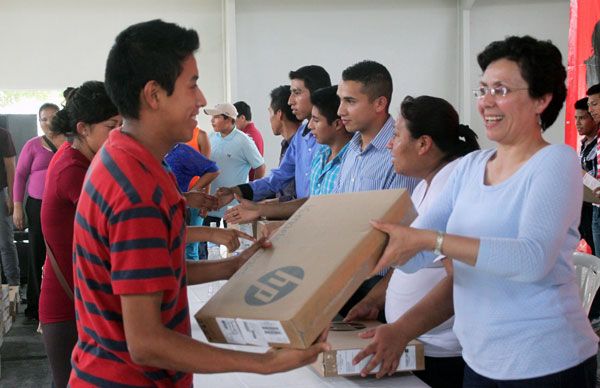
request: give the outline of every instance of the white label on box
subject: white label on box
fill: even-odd
[[[214,319],[216,319],[217,323],[227,342],[233,344],[246,344],[244,337],[241,331],[236,322],[234,318],[222,318],[218,317]]]
[[[242,333],[246,343],[251,345],[262,346],[268,346],[268,342],[264,336],[260,324],[255,321],[249,320],[237,319],[236,321]]]
[[[265,346],[269,343],[289,344],[290,341],[283,327],[279,321],[267,320],[236,319],[240,328],[247,329],[249,333],[244,333],[244,335],[247,339],[248,344]]]
[[[600,187],[600,181],[596,179],[591,175],[587,173],[583,175],[583,184],[592,190],[594,190]]]
[[[351,364],[353,359],[362,349],[349,349],[347,350],[337,350],[336,354],[337,374],[341,376],[359,374],[360,372],[368,363],[372,359],[372,355],[365,358],[359,363],[355,365]],[[416,350],[414,346],[408,346],[405,350],[400,359],[398,367],[395,371],[412,370],[416,369]],[[377,373],[380,369],[380,365],[377,365],[370,373]]]

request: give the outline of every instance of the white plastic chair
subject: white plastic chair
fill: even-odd
[[[597,291],[600,287],[600,258],[589,254],[578,252],[574,252],[572,257],[575,268],[580,289],[580,295],[585,312],[588,314]]]

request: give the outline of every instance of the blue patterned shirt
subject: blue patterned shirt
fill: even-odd
[[[340,170],[342,160],[348,148],[348,142],[332,160],[328,162],[332,152],[331,148],[326,145],[319,145],[313,158],[311,166],[310,187],[310,195],[319,195],[332,193],[336,183]]]

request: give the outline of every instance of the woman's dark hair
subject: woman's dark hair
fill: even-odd
[[[458,114],[451,104],[444,99],[430,96],[421,96],[414,98],[408,95],[403,101],[401,105],[401,115],[404,119],[408,130],[412,138],[416,139],[424,135],[429,136],[440,150],[445,153],[445,160],[450,161],[476,150],[480,149],[475,132],[466,125],[459,124]]]
[[[69,95],[64,108],[58,111],[52,121],[51,127],[53,132],[60,133],[69,136],[77,135],[76,127],[78,122],[83,122],[89,124],[95,124],[106,120],[118,114],[118,110],[108,96],[103,83],[98,81],[87,81],[79,87],[72,90]]]
[[[540,115],[542,130],[545,130],[554,123],[564,103],[566,96],[566,88],[565,84],[566,70],[562,63],[562,57],[558,48],[549,41],[543,41],[527,36],[520,37],[512,36],[502,41],[496,41],[489,44],[477,57],[480,68],[485,71],[489,64],[500,59],[506,59],[516,62],[519,66],[522,78],[527,82],[529,95],[533,98],[539,98],[547,94],[551,94],[552,98],[548,106]]]
[[[50,103],[45,103],[41,105],[38,112],[38,119],[40,116],[42,111],[47,110],[45,109],[50,109],[58,111],[59,109],[59,108],[56,104]]]

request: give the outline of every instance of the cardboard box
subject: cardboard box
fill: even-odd
[[[364,359],[357,365],[352,365],[352,361],[355,356],[371,342],[371,339],[363,339],[357,336],[359,332],[369,328],[374,328],[382,323],[374,321],[360,321],[347,324],[340,322],[335,322],[331,325],[327,341],[332,347],[330,351],[319,354],[317,361],[310,366],[323,377],[346,376],[351,376],[360,375],[360,371],[365,367],[372,357],[372,355]],[[424,369],[424,348],[422,343],[416,340],[409,343],[400,359],[396,372],[405,372]],[[370,374],[375,374],[380,370],[378,365]]]
[[[257,222],[255,238],[269,237],[282,226],[283,226],[286,221],[282,220],[277,221],[261,220]]]
[[[9,305],[10,315],[12,316],[13,320],[16,320],[16,317],[19,309],[20,299],[19,290],[19,286],[10,286],[9,289]]]
[[[387,241],[387,235],[371,227],[369,220],[376,219],[408,225],[417,216],[408,192],[402,189],[330,195],[311,197],[271,238],[273,249],[259,251],[243,266],[195,316],[208,341],[226,343],[301,348],[309,347],[371,272],[382,253]]]

